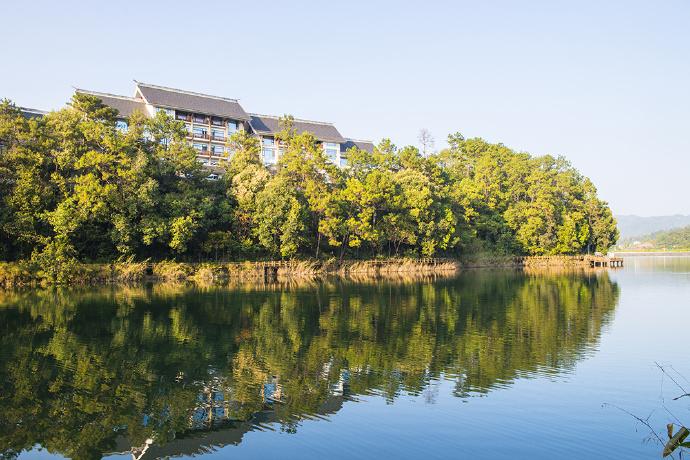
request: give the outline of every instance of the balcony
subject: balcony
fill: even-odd
[[[193,118],[193,122],[199,124],[209,124],[209,118],[207,117],[202,117],[194,116]]]
[[[206,132],[198,133],[200,132],[192,132],[191,135],[194,139],[199,139],[208,140],[210,137],[208,133]]]
[[[210,138],[213,141],[219,141],[224,142],[226,139],[227,138],[223,135],[212,134]]]

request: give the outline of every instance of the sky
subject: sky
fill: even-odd
[[[616,214],[660,215],[690,212],[690,2],[686,0],[632,1],[375,1],[320,2],[314,1],[128,1],[106,2],[72,1],[4,1],[0,3],[0,95],[22,106],[48,110],[65,106],[75,87],[133,96],[134,80],[238,99],[246,111],[333,122],[345,137],[376,140],[389,137],[398,145],[418,144],[419,131],[424,127],[435,137],[437,149],[445,147],[447,134],[460,132],[466,137],[479,137],[537,155],[563,155],[585,175],[591,178]]]

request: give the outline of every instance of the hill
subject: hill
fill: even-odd
[[[619,245],[621,248],[628,249],[655,250],[671,250],[675,251],[682,250],[690,250],[690,226],[680,228],[655,232],[650,234],[622,240]]]
[[[639,240],[641,236],[648,236],[653,233],[661,231],[684,227],[690,225],[690,215],[674,215],[645,217],[633,215],[618,215],[616,217],[621,241],[632,238]]]

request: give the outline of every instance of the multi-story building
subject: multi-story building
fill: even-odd
[[[148,84],[135,81],[135,92],[133,97],[122,96],[80,89],[76,89],[77,93],[92,95],[101,99],[103,103],[118,110],[120,117],[118,127],[126,130],[126,120],[135,111],[140,111],[151,118],[159,111],[163,111],[175,119],[184,122],[187,129],[189,142],[198,152],[198,160],[210,168],[218,165],[221,159],[228,154],[227,139],[238,130],[247,130],[260,138],[263,162],[267,165],[275,165],[281,154],[281,147],[276,138],[277,133],[281,131],[280,117],[267,115],[248,114],[237,100]],[[373,151],[373,144],[368,141],[357,141],[343,137],[334,125],[329,123],[295,119],[292,127],[298,132],[311,132],[323,147],[328,159],[339,166],[346,165],[346,150],[354,145],[369,151]]]
[[[347,165],[347,153],[349,149],[355,147],[361,150],[366,151],[370,153],[374,151],[374,145],[373,141],[352,139],[346,138],[344,143],[340,144],[340,162],[339,164],[341,167]]]
[[[338,165],[341,165],[341,148],[347,141],[331,123],[294,119],[291,127],[299,134],[304,132],[308,132],[312,133],[323,147],[327,158],[332,162]],[[262,157],[265,164],[269,165],[277,163],[281,153],[281,147],[279,142],[277,141],[276,136],[283,128],[280,122],[280,117],[265,115],[251,114],[250,127],[252,132],[260,138],[262,147]]]
[[[202,164],[209,166],[217,166],[220,160],[227,152],[226,141],[235,131],[248,129],[250,118],[236,99],[232,99],[173,89],[137,82],[134,97],[128,97],[77,89],[78,93],[93,95],[101,99],[103,103],[118,110],[121,118],[118,122],[121,128],[126,129],[126,119],[137,109],[146,115],[152,117],[159,111],[163,111],[173,118],[184,122],[188,133],[188,140],[198,152],[198,157]]]

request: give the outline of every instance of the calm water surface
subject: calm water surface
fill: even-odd
[[[680,393],[653,363],[674,366],[681,384],[690,379],[687,331],[690,307],[690,258],[627,258],[624,270],[590,273],[529,273],[481,269],[445,279],[374,281],[333,281],[225,287],[156,286],[0,293],[0,453],[6,458],[132,458],[184,457],[281,458],[657,458],[661,447],[647,440],[648,430],[614,405],[646,417],[661,431],[672,416],[664,408],[688,422],[688,405],[670,401]]]

